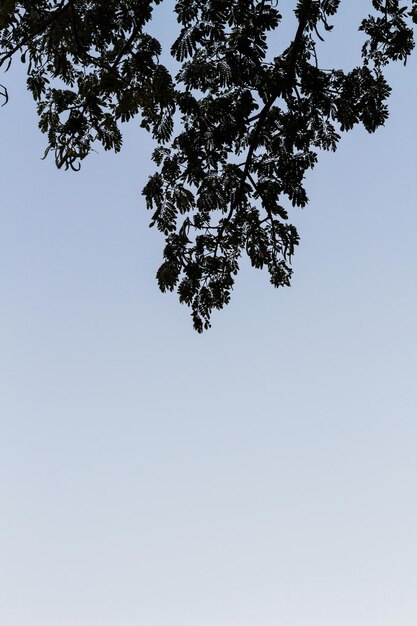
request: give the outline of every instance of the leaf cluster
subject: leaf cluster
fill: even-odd
[[[139,114],[142,124],[158,143],[152,156],[157,168],[142,191],[152,215],[151,226],[156,226],[165,238],[163,261],[156,278],[162,291],[177,291],[180,300],[191,308],[194,326],[200,332],[210,326],[211,313],[229,303],[242,255],[247,255],[254,268],[266,268],[273,286],[289,285],[292,274],[291,259],[299,240],[296,228],[288,222],[290,207],[303,207],[309,202],[305,187],[305,174],[315,166],[321,150],[336,150],[341,134],[360,124],[371,134],[387,120],[390,89],[383,72],[389,61],[406,62],[414,46],[412,22],[417,22],[416,2],[402,4],[397,0],[373,0],[373,13],[365,17],[360,26],[366,38],[362,51],[362,63],[348,71],[320,67],[317,43],[330,35],[341,0],[299,0],[293,4],[298,24],[290,45],[278,56],[270,58],[267,38],[276,35],[283,19],[276,0],[177,0],[173,10],[179,30],[170,52],[180,68],[174,77],[160,62],[161,44],[145,31],[158,0],[47,0],[25,1],[4,0],[0,12],[0,65],[8,64],[18,52],[28,67],[28,87],[37,103],[41,130],[48,135],[47,153],[53,149],[58,167],[77,168],[98,140],[107,149],[120,150],[122,138],[119,124]]]
[[[172,110],[173,83],[170,74],[158,61],[161,50],[160,42],[145,32],[146,25],[151,20],[153,7],[161,0],[110,0],[104,1],[70,0],[26,0],[19,2],[7,1],[0,14],[0,64],[7,68],[18,52],[28,68],[27,86],[37,104],[40,128],[48,137],[47,153],[54,150],[57,167],[74,168],[90,153],[95,142],[100,142],[106,150],[120,151],[122,140],[120,124],[140,113],[143,125],[159,138],[161,125]]]

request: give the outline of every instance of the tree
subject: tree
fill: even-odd
[[[359,25],[365,36],[361,65],[348,72],[320,67],[316,43],[333,27],[330,22],[337,11],[341,0],[300,0],[294,2],[297,26],[292,43],[275,58],[268,54],[267,33],[277,31],[282,21],[277,0],[177,0],[173,10],[179,31],[170,51],[180,68],[174,77],[160,62],[161,44],[145,31],[160,0],[2,0],[0,7],[0,66],[7,70],[17,54],[27,66],[27,86],[36,101],[40,127],[49,140],[44,156],[53,151],[57,167],[77,169],[96,143],[118,152],[123,142],[119,124],[139,115],[142,126],[150,132],[157,145],[151,156],[157,167],[143,191],[148,208],[153,211],[151,223],[165,235],[164,259],[156,275],[161,291],[177,290],[180,301],[191,307],[194,326],[199,332],[210,326],[211,311],[228,304],[241,257],[245,251],[254,267],[267,268],[273,286],[290,285],[291,259],[299,239],[295,227],[288,222],[288,205],[304,207],[308,201],[303,182],[307,171],[316,165],[319,150],[335,150],[342,133],[361,123],[372,134],[388,117],[387,99],[391,91],[383,72],[389,61],[406,62],[414,47],[412,23],[417,23],[417,1],[372,0],[372,12]],[[1,85],[4,101],[8,100],[7,88]]]

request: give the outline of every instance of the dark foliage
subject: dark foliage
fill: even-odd
[[[49,137],[46,152],[54,151],[57,166],[76,169],[98,141],[107,149],[121,150],[120,123],[140,114],[141,122],[158,144],[152,157],[158,169],[142,191],[152,212],[152,222],[165,236],[164,260],[156,275],[161,291],[177,290],[180,301],[190,305],[195,328],[200,331],[209,326],[211,312],[228,304],[242,253],[247,253],[254,268],[267,268],[273,286],[289,285],[292,272],[290,262],[299,238],[295,227],[288,222],[288,206],[304,206],[308,201],[303,183],[306,172],[316,165],[318,150],[335,150],[341,133],[361,124],[372,133],[387,120],[390,88],[384,77],[384,68],[391,60],[405,63],[414,46],[412,22],[417,22],[417,0],[400,4],[399,0],[372,0],[372,12],[360,25],[366,40],[362,50],[362,64],[348,72],[321,68],[315,46],[332,27],[331,21],[341,0],[301,0],[293,3],[298,24],[291,44],[278,57],[268,58],[267,35],[280,27],[279,2],[268,0],[177,0],[174,11],[179,33],[170,50],[181,68],[175,78],[159,61],[162,45],[145,31],[158,0],[0,0],[0,64],[6,71],[17,54],[27,65],[28,87],[37,103],[40,129]],[[3,98],[7,100],[7,88],[2,87]]]

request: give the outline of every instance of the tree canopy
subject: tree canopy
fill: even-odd
[[[161,291],[177,291],[180,301],[191,307],[194,326],[199,332],[210,326],[211,312],[228,304],[241,258],[245,252],[254,268],[267,268],[273,286],[289,285],[292,273],[291,258],[299,239],[296,228],[288,221],[291,206],[304,207],[308,201],[304,183],[306,172],[315,166],[320,150],[335,150],[342,133],[361,123],[370,134],[387,120],[390,89],[383,72],[390,61],[406,62],[414,47],[413,24],[417,23],[417,1],[373,0],[359,27],[364,36],[360,65],[348,71],[321,67],[317,46],[333,29],[332,21],[341,0],[299,0],[293,3],[297,24],[290,44],[276,57],[268,50],[268,38],[275,35],[283,21],[278,0],[178,0],[173,7],[173,40],[170,52],[179,69],[174,73],[161,63],[162,44],[147,31],[159,0],[0,0],[0,66],[7,71],[16,56],[27,66],[27,86],[37,104],[40,129],[48,136],[45,156],[52,151],[57,167],[78,169],[98,141],[107,150],[120,151],[122,143],[121,123],[138,116],[142,127],[151,133],[156,145],[152,158],[157,168],[142,191],[152,215],[151,222],[165,235],[164,259],[156,275]],[[0,92],[5,104],[8,99],[7,87],[1,84]]]

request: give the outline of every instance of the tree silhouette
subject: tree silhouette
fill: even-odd
[[[228,304],[242,254],[247,253],[254,268],[267,268],[273,286],[290,285],[291,259],[299,239],[296,228],[288,222],[288,207],[305,206],[308,200],[303,182],[307,171],[315,166],[320,150],[335,150],[342,133],[361,123],[370,134],[387,120],[390,89],[383,72],[390,61],[406,62],[414,47],[412,24],[417,22],[417,0],[400,5],[399,0],[372,0],[373,11],[358,26],[365,36],[361,64],[350,71],[321,68],[316,46],[332,28],[331,19],[337,11],[341,0],[301,0],[294,2],[297,24],[291,44],[278,56],[268,55],[267,34],[278,30],[282,22],[278,1],[270,0],[177,0],[171,18],[178,31],[170,52],[180,66],[175,77],[160,62],[161,44],[145,31],[160,0],[3,0],[0,9],[0,66],[7,70],[16,54],[27,64],[27,86],[36,101],[40,128],[49,138],[45,156],[52,150],[57,167],[77,169],[96,143],[118,152],[122,143],[120,123],[138,116],[157,144],[152,156],[157,168],[142,191],[152,212],[152,223],[165,235],[164,259],[156,275],[161,291],[176,290],[180,300],[191,307],[194,326],[199,332],[210,326],[211,311]],[[1,86],[3,98],[7,101],[7,88]]]

